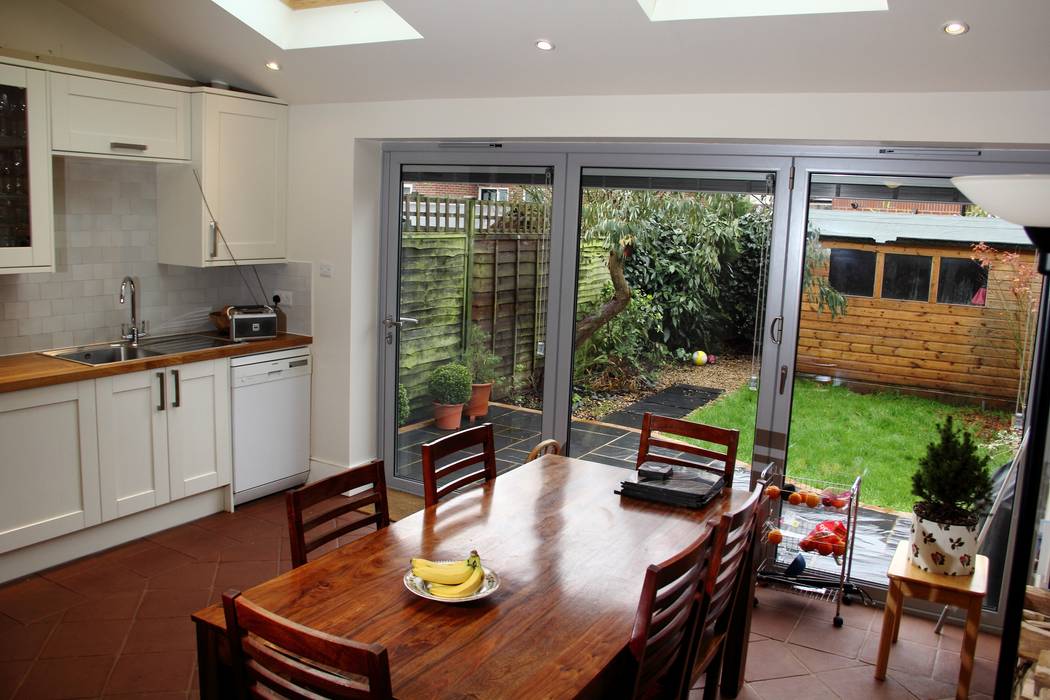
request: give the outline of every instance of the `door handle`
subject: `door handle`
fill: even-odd
[[[141,144],[122,142],[110,142],[110,149],[122,149],[139,151],[144,153],[149,147],[145,144]]]
[[[786,381],[788,374],[788,365],[782,365],[780,369],[779,384],[779,394],[783,395],[785,388]]]
[[[172,407],[176,408],[181,406],[181,389],[180,374],[179,370],[173,370],[171,371],[174,382],[174,399],[172,403]]]
[[[398,320],[394,320],[392,316],[387,316],[383,321],[385,327],[389,329],[394,327],[401,328],[407,323],[414,325],[419,323],[418,319],[407,317],[399,317]]]
[[[211,240],[211,246],[210,257],[215,259],[218,255],[218,239],[217,224],[214,220],[209,223],[209,228]]]
[[[164,372],[157,372],[156,375],[159,381],[160,389],[160,402],[157,407],[158,411],[166,411],[166,384]]]
[[[777,316],[772,321],[770,329],[770,337],[773,342],[779,345],[782,341],[783,323],[783,316]]]

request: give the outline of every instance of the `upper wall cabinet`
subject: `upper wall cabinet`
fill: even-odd
[[[200,267],[231,265],[235,260],[255,263],[280,262],[286,260],[287,106],[265,98],[244,98],[204,91],[192,96],[193,151],[192,166],[161,166],[158,171],[159,263]]]
[[[190,95],[185,91],[58,73],[49,73],[51,105],[52,149],[56,152],[188,161],[191,156],[190,129]]]
[[[48,144],[48,129],[46,71],[17,66],[0,64],[0,273],[46,271],[53,271],[54,256],[51,161]]]

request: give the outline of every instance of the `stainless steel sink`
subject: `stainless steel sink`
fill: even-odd
[[[228,339],[198,334],[179,335],[153,338],[141,341],[136,345],[129,342],[102,343],[86,346],[45,351],[40,354],[56,358],[93,366],[192,351],[226,346],[234,342]]]
[[[42,354],[62,359],[89,365],[99,365],[157,356],[163,353],[123,344],[104,344],[106,345],[87,346],[78,348],[46,352]]]

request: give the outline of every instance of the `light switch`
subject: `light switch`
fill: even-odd
[[[333,266],[328,263],[321,263],[319,267],[320,276],[326,278],[331,278],[333,275]]]

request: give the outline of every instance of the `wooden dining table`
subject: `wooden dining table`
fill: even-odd
[[[307,626],[361,642],[382,644],[388,651],[394,695],[399,698],[525,698],[611,697],[622,694],[631,666],[626,647],[632,628],[647,565],[667,559],[699,536],[703,523],[746,499],[745,491],[725,490],[702,510],[690,510],[630,499],[614,493],[626,475],[622,468],[548,454],[478,487],[416,513],[244,592],[244,596],[265,608]],[[485,566],[499,574],[500,589],[485,599],[456,604],[419,598],[402,584],[411,556],[437,560],[462,558],[477,549]],[[221,605],[213,605],[196,613],[201,698],[229,697],[229,656]],[[750,603],[746,585],[738,599],[723,683],[724,693],[733,696],[742,684]]]

